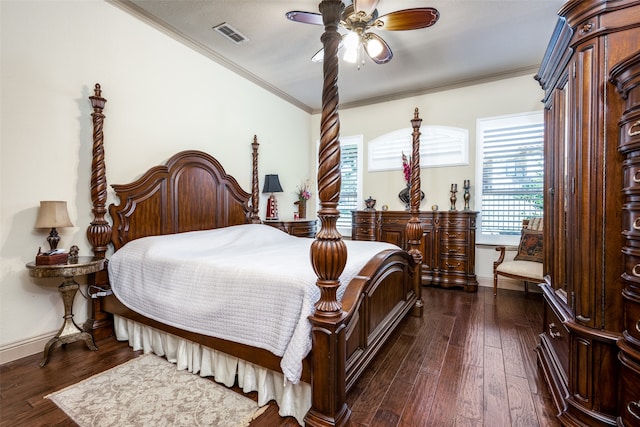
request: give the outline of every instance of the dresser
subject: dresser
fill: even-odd
[[[436,211],[432,212],[420,212],[419,217],[422,227],[422,235],[420,249],[422,253],[422,284],[446,287],[461,287],[468,292],[476,292],[478,284],[475,272],[475,240],[477,212],[469,211]],[[411,217],[410,211],[352,211],[352,239],[387,242],[407,250],[406,224]]]
[[[294,220],[265,220],[264,224],[277,228],[291,235],[298,237],[308,237],[312,238],[315,237],[316,231],[316,220],[304,219],[298,219]]]
[[[620,94],[633,64],[620,65],[637,53],[640,46],[640,1],[570,0],[559,11],[559,20],[536,78],[544,91],[545,126],[544,203],[544,265],[545,283],[541,286],[545,303],[544,315],[536,353],[563,425],[573,426],[640,425],[638,394],[638,348],[630,344],[639,342],[627,329],[638,327],[638,294],[633,275],[637,264],[640,275],[640,252],[636,248],[635,220],[636,178],[640,179],[640,163],[636,159],[639,144],[623,136],[638,117],[628,109],[633,107]],[[618,84],[609,81],[613,75],[622,79]],[[624,91],[632,97],[630,86]]]
[[[617,342],[620,352],[618,356],[620,364],[620,397],[617,423],[621,426],[633,426],[640,425],[640,49],[632,56],[624,60],[612,68],[609,81],[614,84],[624,103],[624,111],[618,122],[620,128],[618,146],[623,158],[622,166],[623,178],[622,235],[624,239],[622,251],[624,270],[622,275],[623,287],[623,326],[622,339]]]

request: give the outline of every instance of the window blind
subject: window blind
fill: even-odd
[[[351,211],[358,209],[358,201],[360,198],[358,193],[359,183],[359,144],[346,142],[341,144],[341,190],[338,208],[340,212],[340,216],[337,222],[337,228],[351,228],[351,220],[352,216]]]
[[[481,235],[519,235],[522,225],[522,219],[532,217],[542,216],[543,206],[543,154],[544,126],[542,113],[529,114],[488,120],[479,126],[482,151],[481,202]]]

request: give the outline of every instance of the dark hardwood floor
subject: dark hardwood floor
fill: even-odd
[[[346,397],[352,410],[352,423],[357,426],[519,426],[557,426],[554,406],[537,365],[534,350],[542,325],[542,295],[500,290],[496,300],[490,288],[481,287],[476,295],[459,291],[424,287],[425,314],[423,318],[407,318],[399,327],[395,335]],[[73,422],[48,399],[43,396],[124,362],[140,354],[131,350],[127,344],[108,339],[97,343],[100,350],[92,353],[81,341],[53,351],[49,364],[39,369],[40,353],[0,366],[0,400],[1,426],[75,426]],[[277,407],[273,405],[250,426],[297,426],[293,418],[281,419],[277,414]]]

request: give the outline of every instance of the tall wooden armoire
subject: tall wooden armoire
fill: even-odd
[[[561,8],[559,21],[536,78],[544,89],[545,125],[545,247],[544,262],[545,282],[542,286],[545,300],[544,329],[536,350],[539,361],[559,412],[560,422],[569,426],[633,425],[625,422],[621,415],[627,402],[639,399],[622,386],[619,342],[625,330],[625,311],[623,303],[624,275],[628,266],[622,251],[626,244],[625,233],[629,220],[624,220],[625,198],[625,155],[620,148],[620,121],[626,109],[625,102],[611,80],[612,70],[640,50],[640,1],[571,0]]]

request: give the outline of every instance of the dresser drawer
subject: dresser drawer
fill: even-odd
[[[448,240],[455,240],[461,242],[467,242],[469,233],[468,230],[460,230],[446,229],[441,232],[441,241]]]
[[[353,237],[351,237],[355,240],[374,241],[376,240],[375,232],[375,228],[361,227],[356,227],[354,228]]]
[[[622,153],[625,153],[633,150],[637,150],[640,146],[640,108],[632,112],[625,114],[620,122],[620,129],[619,148]]]
[[[621,367],[619,379],[620,379],[621,400],[619,404],[620,419],[624,422],[617,425],[632,426],[640,425],[640,366],[637,361],[630,357],[624,350],[619,357]]]
[[[573,42],[577,42],[582,40],[597,33],[600,28],[600,16],[595,16],[591,18],[582,22],[577,25],[574,33]]]
[[[316,231],[316,224],[295,224],[290,226],[289,234],[299,237],[315,237]]]
[[[636,286],[640,285],[640,249],[627,246],[624,246],[622,249],[624,260],[625,269],[623,274],[623,278],[628,281],[632,283],[636,284]]]
[[[623,161],[623,192],[628,195],[634,195],[640,193],[640,157],[632,157]]]
[[[624,328],[629,335],[640,343],[640,296],[637,295],[625,289],[623,292],[624,320]]]
[[[623,233],[626,239],[626,245],[634,247],[640,247],[640,203],[636,202],[625,203],[622,214],[623,220],[622,219]]]
[[[441,240],[440,249],[440,253],[444,256],[467,256],[467,243],[460,243],[449,241],[445,241]]]
[[[356,215],[358,216],[353,216],[352,219],[353,224],[357,225],[366,224],[371,225],[375,225],[376,221],[376,217],[375,216],[363,215]]]
[[[543,334],[553,350],[556,359],[559,363],[565,375],[568,375],[569,359],[569,349],[570,335],[569,331],[564,325],[559,314],[555,311],[554,306],[548,299],[547,295],[545,293],[544,322],[543,324],[544,328]]]
[[[444,271],[451,272],[466,273],[467,271],[468,260],[463,258],[449,257],[443,256],[440,260],[440,269]]]

